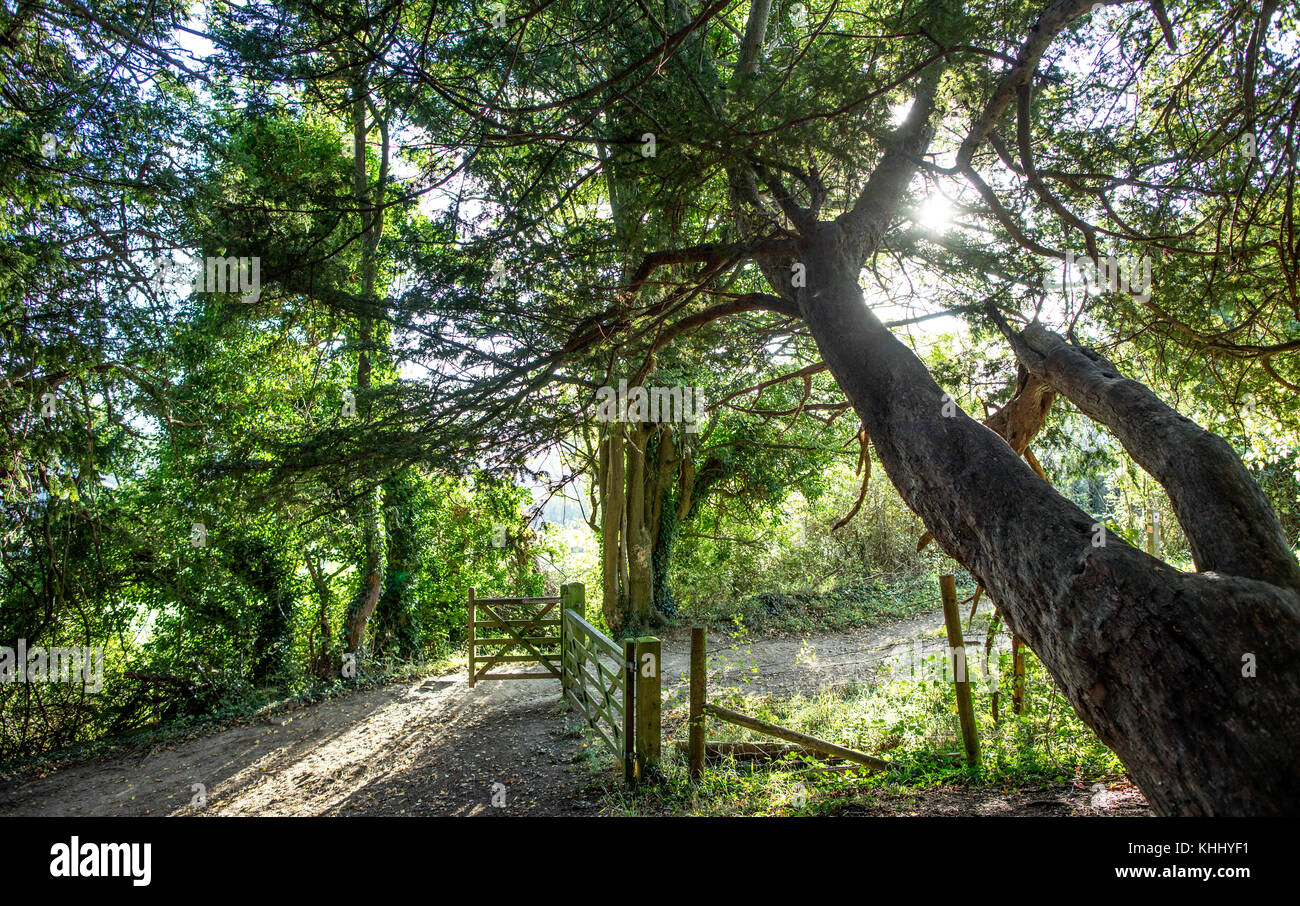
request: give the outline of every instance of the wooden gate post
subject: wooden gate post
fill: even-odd
[[[698,780],[702,775],[705,758],[705,719],[704,710],[707,686],[706,653],[706,636],[704,627],[693,627],[691,637],[690,661],[689,748],[689,775],[692,780]]]
[[[956,674],[956,693],[960,724],[964,742],[967,763],[971,766],[978,764],[980,756],[978,739],[968,677],[960,615],[958,610],[955,581],[953,574],[940,575],[941,595],[946,625],[949,648],[958,653],[954,655]]]
[[[624,687],[623,730],[624,750],[623,754],[624,780],[629,784],[635,784],[638,776],[635,746],[636,734],[636,692],[637,680],[636,641],[629,639],[624,642]]]
[[[639,778],[645,780],[649,771],[657,770],[661,753],[661,643],[657,637],[640,637],[635,640],[636,664],[636,747]]]
[[[560,586],[560,655],[561,695],[562,701],[569,684],[569,676],[572,669],[568,662],[569,648],[565,610],[571,610],[585,620],[585,586],[581,583],[571,583]]]
[[[468,653],[467,658],[469,677],[469,685],[472,689],[475,684],[475,611],[476,607],[475,598],[475,588],[470,587],[468,597]]]

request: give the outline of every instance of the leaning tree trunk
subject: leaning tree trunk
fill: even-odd
[[[1099,396],[1126,445],[1161,459],[1172,498],[1198,501],[1203,511],[1180,507],[1188,538],[1197,538],[1198,561],[1231,564],[1235,573],[1183,574],[1112,536],[1097,533],[1094,520],[1039,478],[998,435],[954,407],[917,357],[888,331],[866,306],[857,279],[861,240],[849,242],[840,223],[820,224],[803,249],[809,284],[799,293],[800,309],[826,361],[868,431],[886,473],[943,548],[990,590],[1010,628],[1034,649],[1083,719],[1116,751],[1155,809],[1162,814],[1270,814],[1300,809],[1300,774],[1293,761],[1300,742],[1300,657],[1300,598],[1295,590],[1293,557],[1279,549],[1270,512],[1248,477],[1233,469],[1215,480],[1191,460],[1213,454],[1211,472],[1236,458],[1210,434],[1190,448],[1180,442],[1195,433],[1190,422],[1143,422],[1157,411],[1132,381],[1119,388],[1117,374],[1103,373],[1106,386],[1050,381],[1067,398]],[[1211,544],[1216,528],[1242,537]],[[1021,358],[1028,367],[1051,380],[1052,370]],[[1240,514],[1231,523],[1218,524],[1224,513]]]
[[[1164,486],[1188,540],[1197,569],[1258,579],[1300,592],[1300,570],[1272,506],[1227,442],[1168,407],[1144,385],[1121,376],[1114,365],[1096,352],[1067,344],[1062,338],[1034,323],[1018,335],[1003,327],[1023,366],[1076,405],[1086,415],[1111,429],[1133,459]]]

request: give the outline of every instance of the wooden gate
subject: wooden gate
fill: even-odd
[[[543,679],[560,677],[560,616],[556,609],[561,599],[557,597],[505,598],[476,598],[474,589],[470,589],[468,608],[468,666],[470,687],[480,680],[511,679]],[[521,670],[507,667],[508,672],[488,672],[502,664],[541,666],[543,670]]]
[[[630,640],[620,647],[585,620],[585,601],[571,601],[565,603],[562,613],[561,674],[561,695],[581,713],[618,762],[626,780],[632,783],[636,779],[635,734],[635,642]]]
[[[586,620],[584,585],[575,583],[562,586],[559,597],[511,598],[478,598],[471,588],[468,605],[468,662],[470,687],[479,680],[560,678],[562,699],[579,711],[617,760],[627,782],[637,782],[659,766],[661,731],[660,640],[652,637],[629,639],[620,644],[608,638]],[[543,668],[510,672],[492,671],[501,664],[517,664]]]

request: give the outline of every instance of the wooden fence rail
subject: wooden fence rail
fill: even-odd
[[[706,642],[704,628],[695,626],[692,631],[690,659],[690,698],[688,753],[690,778],[699,779],[703,771],[706,748],[705,717],[710,716],[761,733],[786,740],[809,750],[853,762],[875,770],[887,770],[891,766],[886,760],[786,728],[766,723],[732,710],[707,702]]]
[[[754,731],[781,738],[817,752],[860,764],[878,770],[887,770],[890,766],[888,761],[796,731],[763,722],[756,719],[720,706],[705,703],[704,712],[720,719]]]

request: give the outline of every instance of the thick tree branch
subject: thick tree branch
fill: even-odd
[[[1089,13],[1095,5],[1122,3],[1126,0],[1091,0],[1059,0],[1046,8],[1037,21],[1017,55],[1015,64],[1005,72],[979,118],[974,124],[958,150],[954,172],[961,172],[969,166],[975,152],[987,137],[1016,96],[1021,87],[1031,83],[1042,57],[1058,34],[1074,20]]]
[[[1094,351],[1068,344],[1063,338],[1034,322],[1017,334],[998,315],[997,320],[1021,363],[1091,418],[1109,427],[1135,461],[1166,487],[1198,569],[1264,581],[1300,592],[1300,570],[1271,505],[1227,442],[1173,410],[1141,383],[1123,377],[1112,363]]]
[[[710,243],[678,249],[666,250],[648,254],[637,268],[625,290],[626,295],[632,296],[639,291],[658,268],[675,264],[690,263],[716,263],[732,258],[766,258],[796,255],[797,247],[794,241],[789,239],[768,239],[758,241],[727,244]]]

